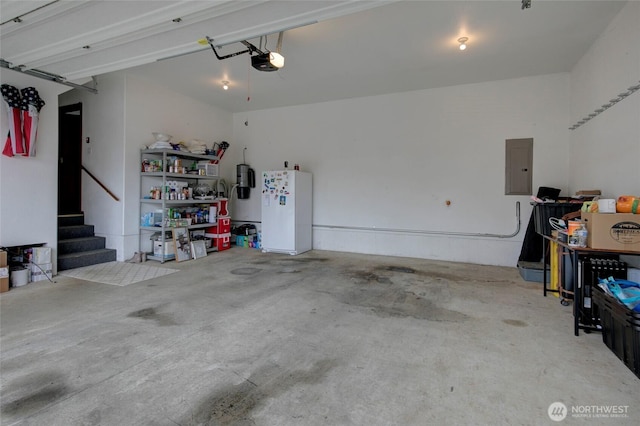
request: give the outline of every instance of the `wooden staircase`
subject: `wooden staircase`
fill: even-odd
[[[94,235],[94,225],[86,225],[84,222],[84,213],[74,214],[58,215],[58,251],[57,270],[62,271],[102,263],[110,262],[116,260],[116,249],[105,249],[105,237],[99,237]]]

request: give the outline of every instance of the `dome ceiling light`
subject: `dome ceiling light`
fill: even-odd
[[[465,50],[467,46],[466,44],[469,39],[467,38],[469,37],[461,37],[457,40],[459,43],[459,50],[463,51],[464,50]]]

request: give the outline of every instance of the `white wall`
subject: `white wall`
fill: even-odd
[[[606,198],[616,198],[621,195],[631,195],[640,196],[640,90],[631,95],[572,132],[570,138],[571,160],[570,189],[601,189]],[[632,86],[640,83],[640,2],[631,1],[625,6],[571,72],[571,125]],[[625,260],[640,268],[640,257],[628,255]]]
[[[12,85],[19,89],[32,86],[36,88],[40,96],[46,103],[40,113],[35,157],[12,157],[0,156],[0,246],[12,246],[36,243],[44,243],[53,248],[53,263],[55,269],[57,254],[57,218],[58,110],[58,95],[69,88],[64,86],[9,70],[2,69],[1,83]],[[8,129],[7,108],[1,101],[0,126],[1,143],[3,149]]]
[[[119,203],[113,200],[87,176],[83,176],[82,206],[86,222],[95,226],[96,234],[107,237],[107,247],[116,249],[118,261],[126,259],[139,249],[140,197],[140,150],[154,141],[152,132],[161,131],[175,136],[173,141],[201,139],[211,146],[214,141],[231,140],[232,128],[232,115],[227,112],[176,93],[165,87],[158,86],[123,72],[104,75],[98,78],[98,95],[77,91],[61,96],[61,105],[83,102],[83,139],[90,136],[91,144],[84,144],[83,161],[87,168],[120,198]],[[221,168],[223,174],[228,171],[223,161]],[[141,248],[149,250],[148,239]]]
[[[570,185],[571,189],[601,189],[605,197],[614,198],[626,194],[640,196],[640,90],[608,109],[577,129],[571,132],[571,166]],[[571,72],[571,125],[634,85],[640,84],[640,2],[632,1],[625,6]]]
[[[314,248],[514,266],[518,258],[531,209],[528,196],[504,196],[505,139],[534,137],[534,193],[538,186],[552,186],[566,190],[568,178],[568,74],[551,75],[394,94],[234,114],[234,138],[237,148],[247,147],[246,160],[257,171],[281,168],[284,160],[314,174],[313,221],[314,225],[328,225],[447,232],[510,234],[516,229],[515,203],[521,201],[522,230],[515,238],[456,237],[337,229],[314,228]],[[260,221],[260,190],[253,190],[250,200],[237,200],[234,204],[234,219]],[[234,152],[236,162],[243,161],[239,149]]]

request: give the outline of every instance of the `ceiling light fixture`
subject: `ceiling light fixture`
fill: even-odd
[[[226,81],[222,81],[222,86],[223,90],[228,90],[229,88],[229,82],[225,80]]]
[[[269,57],[270,63],[276,67],[281,69],[284,65],[284,57],[278,52],[270,52]]]
[[[460,43],[459,48],[461,51],[466,49],[467,46],[466,43],[468,41],[468,37],[460,37],[457,41]]]
[[[259,70],[264,71],[274,71],[283,67],[284,65],[284,57],[280,53],[276,52],[267,52],[251,57],[251,62],[253,67]]]

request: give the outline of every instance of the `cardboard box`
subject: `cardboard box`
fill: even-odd
[[[4,277],[0,278],[0,293],[3,293],[9,291],[9,277]]]
[[[34,282],[52,279],[52,263],[43,263],[45,264],[31,265],[31,281]]]
[[[153,252],[154,256],[162,257],[166,259],[174,257],[175,253],[174,244],[173,240],[168,239],[164,241],[153,241]],[[163,253],[163,247],[164,249],[164,256]]]
[[[0,267],[8,266],[7,265],[7,252],[5,251],[0,251]]]
[[[601,195],[601,191],[599,190],[578,190],[580,191],[576,191],[576,195],[579,196],[599,196]]]
[[[588,247],[596,249],[617,250],[631,252],[640,252],[640,215],[628,213],[594,213],[582,212],[581,216],[583,221],[586,225],[588,232]]]
[[[38,264],[47,264],[52,262],[51,249],[50,247],[33,247],[33,253],[32,262]]]

